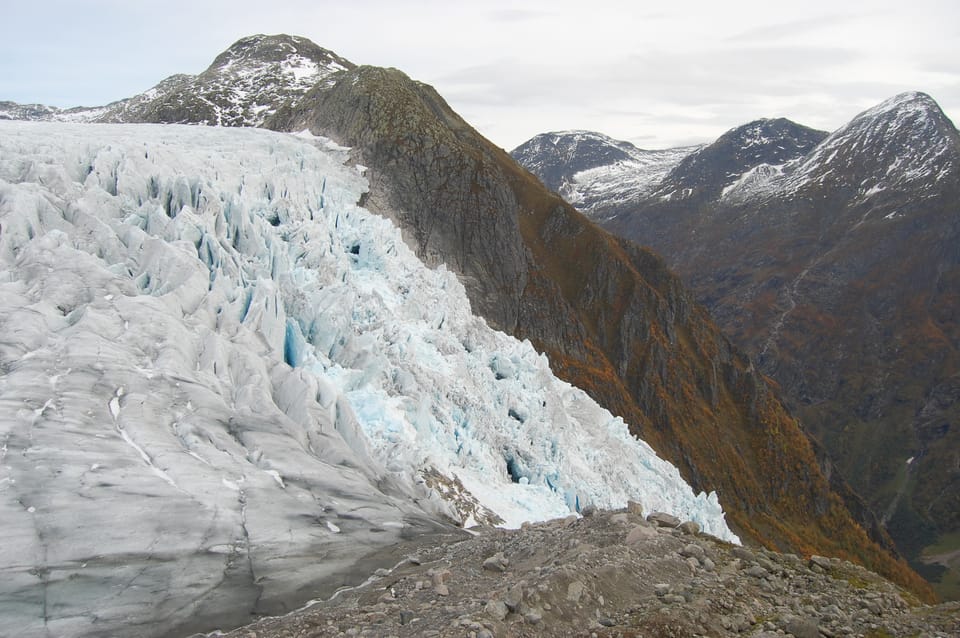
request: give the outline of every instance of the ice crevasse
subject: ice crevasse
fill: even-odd
[[[331,475],[345,481],[355,475],[401,502],[410,499],[426,513],[444,513],[465,523],[492,513],[506,525],[566,515],[585,506],[620,507],[629,499],[698,523],[710,534],[734,541],[715,494],[695,494],[674,468],[583,392],[554,377],[544,356],[472,315],[463,288],[450,271],[426,268],[405,245],[393,224],[356,206],[367,184],[359,169],[345,164],[347,151],[323,139],[255,130],[170,126],[1,123],[0,128],[0,316],[4,330],[0,395],[0,502],[14,518],[36,521],[51,504],[65,476],[100,500],[101,509],[120,502],[132,484],[153,495],[180,497],[186,509],[233,502],[241,519],[251,517],[250,489],[285,495],[267,499],[313,516],[332,502]],[[150,513],[125,505],[123,517],[131,524]],[[326,531],[350,528],[331,518]],[[13,461],[34,455],[34,466]],[[45,462],[57,460],[55,476]]]

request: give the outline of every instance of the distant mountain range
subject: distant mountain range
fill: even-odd
[[[361,166],[369,187],[359,204],[396,222],[408,247],[427,265],[450,268],[463,284],[471,307],[491,326],[529,343],[548,357],[553,374],[585,391],[675,466],[694,490],[716,491],[731,528],[745,541],[798,553],[831,555],[858,561],[900,582],[928,600],[932,591],[892,552],[892,542],[840,475],[820,466],[816,450],[763,375],[719,330],[707,313],[658,255],[597,227],[459,117],[432,88],[391,69],[355,65],[298,37],[252,36],[238,41],[199,76],[173,76],[142,95],[97,109],[59,110],[5,103],[2,112],[27,119],[211,124],[249,126],[323,136],[345,147],[343,161]],[[293,328],[271,336],[283,345],[283,362],[296,371],[300,341]],[[122,167],[105,164],[92,180],[107,193],[122,190]],[[375,351],[351,350],[364,340],[326,344],[363,370]],[[518,484],[534,476],[528,462],[505,453],[502,472]],[[206,189],[186,183],[171,185],[169,204],[197,202]],[[542,436],[524,433],[524,412],[505,413],[518,437],[533,437],[532,445],[550,445]],[[345,312],[358,331],[384,329],[370,313]],[[260,241],[246,229],[223,238],[233,251]],[[662,154],[669,167],[651,168],[650,174],[670,175],[690,152]],[[471,350],[476,344],[470,340],[433,344],[437,349]],[[263,199],[283,202],[289,191],[264,187]],[[614,458],[597,456],[596,472],[610,474]],[[495,375],[510,376],[510,362],[489,362]],[[366,256],[362,240],[344,248],[359,260]],[[401,388],[410,380],[398,372],[388,377],[392,387]],[[170,207],[147,190],[147,201],[164,212]],[[619,151],[641,165],[644,157],[621,145]],[[316,205],[323,207],[327,191],[322,179]],[[235,219],[239,209],[225,205],[222,217]],[[285,217],[269,214],[269,226],[280,227]],[[463,412],[451,411],[450,419],[463,418]],[[252,270],[242,281],[260,277]],[[242,270],[244,259],[231,259]],[[233,185],[242,195],[246,185]]]
[[[955,425],[960,415],[960,297],[956,294],[960,280],[960,134],[931,97],[917,92],[900,94],[864,112],[830,135],[782,119],[757,121],[731,130],[713,143],[697,149],[649,152],[631,149],[629,159],[622,156],[623,143],[579,131],[539,135],[512,152],[517,159],[611,231],[653,248],[680,274],[727,332],[778,384],[792,409],[823,444],[842,474],[866,497],[902,548],[931,579],[941,580],[943,565],[922,565],[920,554],[960,530],[960,430]],[[583,139],[601,140],[581,153],[578,145]],[[649,163],[641,170],[634,168],[638,156]],[[946,594],[956,597],[960,592],[944,584]]]

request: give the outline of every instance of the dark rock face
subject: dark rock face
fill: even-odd
[[[362,67],[336,75],[331,86],[319,86],[294,105],[282,109],[265,125],[282,130],[310,130],[352,147],[367,167],[372,191],[366,205],[397,220],[422,258],[432,263],[445,263],[462,275],[476,310],[495,326],[530,341],[549,355],[554,370],[624,418],[699,489],[716,489],[737,532],[774,545],[806,551],[824,545],[827,553],[851,553],[892,573],[901,570],[862,533],[819,470],[810,443],[748,361],[731,347],[661,259],[629,242],[616,239],[593,226],[459,118],[434,91],[394,70]]]
[[[954,473],[960,437],[950,425],[960,417],[954,386],[960,372],[958,309],[960,183],[960,135],[929,95],[907,92],[869,110],[810,148],[819,136],[811,133],[795,146],[796,157],[759,157],[736,166],[745,173],[719,189],[715,177],[737,162],[737,140],[720,141],[685,159],[669,177],[685,171],[691,184],[715,184],[696,197],[663,197],[677,190],[665,180],[655,196],[616,203],[608,228],[663,252],[736,343],[755,356],[761,370],[776,380],[793,410],[824,446],[823,468],[846,478],[868,501],[904,551],[914,558],[939,535],[960,529],[960,475]],[[696,159],[734,142],[724,157],[698,168]],[[853,510],[865,510],[848,500]],[[864,511],[864,524],[873,527]]]

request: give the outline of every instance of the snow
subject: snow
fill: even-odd
[[[687,156],[700,147],[683,147],[656,151],[639,151],[630,159],[578,172],[561,188],[560,193],[564,199],[588,215],[601,204],[605,207],[631,202],[651,194],[671,170]]]
[[[784,171],[784,178],[779,186],[780,190],[787,193],[796,193],[809,183],[823,183],[835,179],[846,170],[851,158],[865,158],[875,165],[872,184],[862,184],[858,200],[863,202],[883,191],[894,192],[915,189],[936,182],[939,177],[947,174],[956,156],[955,142],[942,132],[946,121],[936,103],[927,95],[917,92],[906,92],[897,95],[861,113],[848,124],[834,132],[801,161],[794,163]]]
[[[761,164],[750,169],[724,188],[721,193],[721,200],[731,201],[736,200],[744,200],[765,193],[773,193],[773,187],[783,174],[785,164],[775,165]]]
[[[264,588],[258,605],[347,569],[365,548],[396,541],[402,531],[446,516],[468,525],[484,512],[494,512],[509,526],[568,514],[587,506],[622,507],[629,499],[698,523],[706,532],[737,543],[715,494],[695,494],[675,469],[629,433],[628,425],[552,374],[547,358],[472,315],[463,286],[446,268],[427,269],[405,245],[396,226],[356,206],[367,184],[343,149],[322,138],[257,130],[167,126],[0,122],[0,367],[0,511],[7,541],[0,548],[0,600],[62,597],[62,633],[93,634],[86,607],[125,609],[98,619],[99,633],[132,612],[148,622],[190,612],[192,590],[226,588],[243,580],[238,565],[248,565]],[[46,635],[39,601],[0,620],[0,635],[16,626],[20,636]],[[432,473],[467,491],[427,487],[423,477]],[[36,579],[37,569],[64,575],[55,586]],[[87,565],[82,582],[69,579],[81,562]],[[241,597],[250,590],[239,586],[223,596]],[[170,602],[157,602],[151,591],[164,591]],[[305,555],[328,556],[324,561],[303,561]]]

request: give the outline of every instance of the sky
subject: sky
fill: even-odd
[[[541,132],[577,129],[593,130],[652,149],[712,141],[728,129],[761,117],[786,117],[808,126],[833,131],[861,111],[905,90],[929,92],[956,124],[960,119],[960,3],[955,0],[869,1],[806,0],[802,3],[744,0],[655,2],[581,1],[318,0],[49,0],[5,3],[0,31],[0,99],[64,107],[99,105],[140,93],[173,73],[200,73],[235,40],[256,33],[302,35],[354,62],[399,68],[415,79],[433,85],[458,113],[493,142],[508,150]]]

